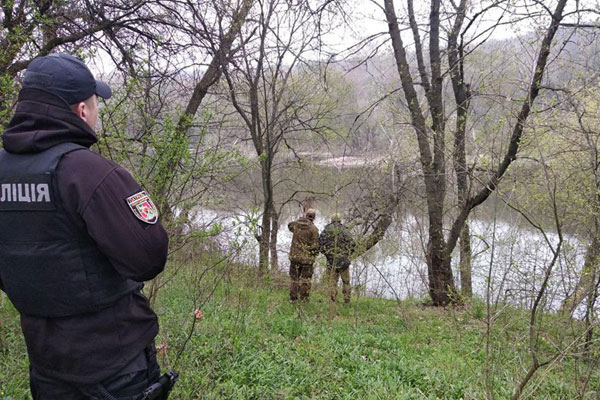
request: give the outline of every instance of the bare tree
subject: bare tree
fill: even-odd
[[[471,210],[486,200],[492,192],[516,156],[527,119],[531,113],[533,104],[538,95],[554,37],[562,19],[566,0],[560,0],[551,15],[551,21],[540,45],[535,68],[513,130],[507,150],[500,164],[488,177],[484,177],[481,189],[469,198],[465,198],[464,187],[458,192],[462,199],[458,214],[447,236],[444,231],[444,219],[446,191],[446,147],[445,143],[446,127],[443,90],[444,75],[442,71],[444,53],[441,48],[440,17],[441,0],[432,0],[428,23],[429,39],[429,74],[425,65],[418,27],[411,23],[418,64],[418,78],[424,89],[430,122],[421,105],[421,99],[415,87],[415,77],[412,73],[402,38],[393,0],[384,0],[384,7],[397,68],[417,139],[426,193],[429,222],[427,257],[430,295],[435,305],[445,305],[457,299],[451,264],[451,256]],[[464,178],[465,167],[461,160],[461,144],[465,142],[461,137],[464,128],[460,125],[465,122],[467,108],[470,100],[464,77],[460,73],[462,62],[461,52],[465,47],[457,44],[458,33],[461,29],[465,12],[466,2],[462,2],[455,8],[455,14],[444,16],[455,20],[449,38],[449,63],[458,110],[458,134],[455,143],[458,147],[455,164],[460,181]],[[415,19],[412,1],[408,0],[408,12],[410,22]]]
[[[252,18],[254,22],[240,33],[240,58],[227,69],[225,74],[232,103],[244,124],[260,165],[262,192],[262,218],[259,242],[259,275],[264,276],[268,270],[277,268],[277,236],[280,212],[277,207],[275,189],[277,182],[274,173],[277,164],[276,157],[282,146],[291,146],[287,139],[302,132],[317,131],[322,128],[324,114],[331,110],[320,106],[314,95],[318,80],[311,78],[309,70],[311,65],[304,60],[308,52],[316,50],[320,33],[319,19],[328,1],[313,10],[308,2],[302,1],[295,3],[279,0],[269,0],[260,4]],[[311,89],[311,83],[316,87]]]
[[[172,73],[190,66],[191,62],[197,62],[194,53],[200,49],[202,54],[217,54],[216,61],[224,61],[227,55],[237,31],[243,24],[251,1],[214,2],[137,0],[89,0],[73,3],[52,0],[42,1],[25,0],[21,1],[2,1],[0,19],[2,30],[1,43],[0,74],[15,77],[35,57],[48,54],[56,49],[95,55],[98,49],[103,49],[119,68],[124,68],[128,73],[136,75],[136,66],[148,61],[148,53],[155,53],[154,68],[165,67]],[[215,65],[207,75],[214,80]]]
[[[194,2],[188,2],[186,12],[194,16],[193,23],[188,23],[188,31],[192,38],[192,42],[208,42],[209,53],[212,53],[212,58],[202,76],[195,84],[191,95],[185,107],[185,111],[181,114],[177,123],[174,136],[172,140],[177,142],[182,140],[186,141],[188,136],[192,131],[197,112],[210,87],[217,83],[227,65],[231,60],[236,50],[232,47],[235,40],[242,29],[252,5],[252,0],[242,0],[241,3],[234,3],[231,8],[221,9],[217,2],[213,2],[217,21],[213,23],[217,27],[215,32],[208,31],[208,23],[204,16],[203,11],[198,9]],[[158,197],[162,214],[168,216],[173,212],[173,202],[169,198],[170,189],[176,177],[180,161],[187,152],[187,147],[183,153],[176,155],[167,161],[164,170],[166,174],[156,186],[155,191]],[[186,19],[185,12],[182,20]]]
[[[562,303],[561,310],[565,315],[573,315],[574,311],[585,301],[583,317],[587,328],[585,348],[589,348],[593,334],[594,310],[597,300],[600,281],[600,163],[599,133],[597,129],[597,119],[596,88],[581,81],[581,88],[573,87],[573,91],[565,91],[567,98],[562,107],[549,123],[553,126],[556,139],[553,143],[557,149],[553,154],[556,163],[568,172],[568,178],[561,182],[570,217],[573,226],[577,226],[576,231],[586,243],[585,255],[574,287],[570,288]],[[577,182],[577,188],[572,188],[573,182]]]

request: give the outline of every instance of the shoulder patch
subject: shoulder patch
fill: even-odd
[[[158,211],[156,207],[148,195],[145,191],[141,191],[126,198],[126,202],[133,213],[138,219],[146,223],[151,224],[155,224],[158,220]]]

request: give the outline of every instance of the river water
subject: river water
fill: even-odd
[[[505,302],[528,309],[536,297],[553,255],[550,245],[556,247],[559,235],[547,231],[548,244],[540,232],[531,228],[518,215],[506,214],[500,219],[472,219],[470,223],[472,239],[472,281],[474,295],[485,300],[488,295],[492,303]],[[408,214],[390,226],[383,240],[363,256],[353,262],[351,269],[352,285],[364,295],[397,299],[422,298],[427,295],[427,269],[423,253],[424,243],[422,231],[426,230],[425,219]],[[543,305],[547,311],[556,311],[567,294],[572,292],[582,265],[585,252],[585,243],[580,243],[574,236],[565,236],[559,261],[554,265]],[[204,209],[197,216],[194,223],[205,226],[217,222],[223,227],[218,240],[224,251],[235,245],[241,247],[240,260],[251,265],[257,265],[258,244],[251,233],[252,217],[247,215],[231,215]],[[279,268],[286,272],[289,265],[288,254],[292,235],[286,227],[290,219],[282,222],[278,237]],[[320,255],[316,262],[315,280],[321,278],[325,265],[324,256]],[[453,257],[453,266],[455,281],[459,287],[458,260],[458,250]],[[327,218],[317,217],[316,225],[320,232],[328,222]]]

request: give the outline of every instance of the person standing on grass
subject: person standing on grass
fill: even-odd
[[[343,284],[343,294],[345,303],[349,303],[351,297],[350,274],[349,269],[351,261],[351,256],[354,250],[356,244],[349,231],[341,222],[341,217],[336,213],[332,218],[330,223],[324,229],[319,238],[319,242],[320,252],[326,256],[327,262],[327,280],[330,290],[330,298],[332,302],[336,302],[337,292],[337,284],[341,276]]]
[[[35,58],[27,68],[14,115],[2,137],[4,148],[0,153],[0,286],[19,312],[30,364],[30,386],[33,400],[80,400],[84,399],[123,400],[139,399],[144,390],[159,380],[160,373],[154,343],[158,330],[158,318],[141,292],[144,281],[152,279],[164,269],[168,250],[168,235],[159,222],[157,209],[148,195],[125,169],[89,149],[98,140],[94,131],[98,118],[98,97],[109,98],[112,90],[103,82],[95,80],[87,66],[77,58],[63,53]]]
[[[290,291],[290,301],[294,302],[298,300],[308,301],[310,294],[311,284],[313,272],[313,264],[318,253],[319,245],[319,235],[318,230],[314,224],[316,213],[315,209],[308,209],[304,216],[295,221],[289,223],[288,228],[293,233],[292,242],[289,255],[290,265],[290,270],[289,272],[291,280]]]

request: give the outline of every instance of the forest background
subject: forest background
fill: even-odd
[[[163,367],[175,367],[183,375],[173,398],[432,398],[502,398],[595,399],[600,395],[598,293],[600,282],[599,67],[597,40],[600,6],[594,1],[556,0],[353,1],[333,0],[83,0],[2,0],[0,15],[0,125],[10,121],[24,70],[33,57],[63,50],[79,56],[113,88],[114,96],[102,104],[96,151],[126,167],[152,196],[171,238],[169,263],[164,273],[144,288],[161,319],[159,351]],[[309,207],[318,209],[317,224],[321,230],[334,213],[340,213],[358,241],[352,264],[353,303],[344,309],[328,302],[323,278],[324,258],[318,258],[312,301],[297,308],[286,301],[289,236],[286,225]],[[0,297],[0,398],[27,398],[27,361],[15,311],[3,293]]]

